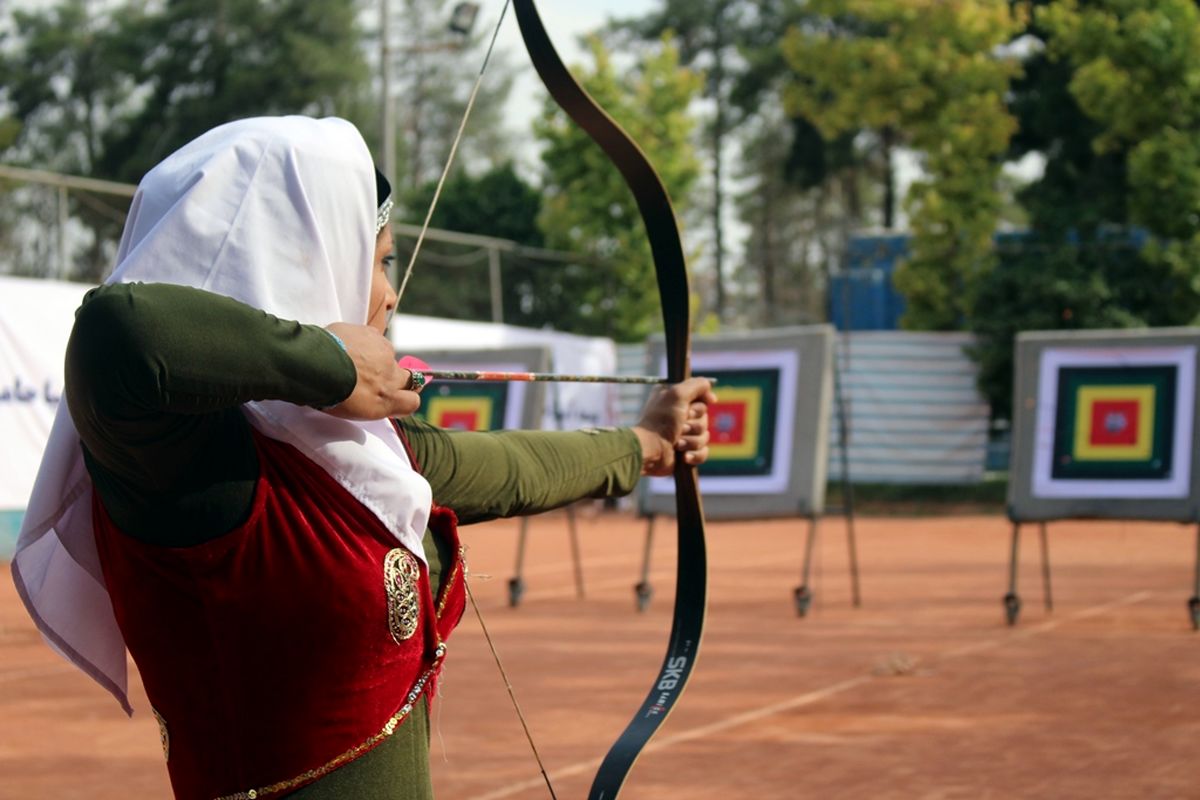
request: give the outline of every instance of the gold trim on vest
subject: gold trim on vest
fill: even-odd
[[[457,555],[457,560],[450,574],[441,588],[440,592],[441,596],[436,609],[436,615],[440,620],[450,595],[455,582],[459,577],[460,573],[465,572],[465,546],[459,545]]]
[[[161,744],[164,755],[164,760],[169,762],[170,748],[170,741],[169,734],[166,722],[162,715],[155,709],[151,705],[151,711],[157,722],[159,727]]]

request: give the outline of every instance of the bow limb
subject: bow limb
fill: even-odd
[[[635,197],[651,245],[664,321],[668,375],[670,382],[679,382],[690,376],[690,300],[687,271],[675,213],[662,181],[640,148],[571,76],[552,44],[532,0],[513,0],[513,7],[534,66],[556,103],[601,147],[620,172]],[[678,531],[677,580],[672,629],[664,662],[639,710],[603,760],[589,792],[589,800],[610,800],[616,797],[635,761],[674,706],[690,677],[702,636],[706,605],[706,559],[703,515],[695,469],[679,457],[674,468]]]

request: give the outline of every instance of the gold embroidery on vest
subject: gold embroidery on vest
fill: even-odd
[[[165,760],[169,761],[170,747],[170,742],[168,728],[165,720],[159,712],[151,706],[151,710],[159,726],[161,743]]]
[[[384,572],[385,586],[388,599],[388,623],[391,635],[394,641],[399,644],[412,637],[417,630],[420,616],[419,588],[420,566],[416,558],[404,548],[397,548],[388,552],[384,560]]]
[[[450,591],[455,581],[458,577],[460,571],[465,572],[465,548],[460,545],[458,549],[458,559],[450,575],[446,580],[441,590],[441,596],[437,608],[436,613],[439,619],[442,615],[450,595]]]

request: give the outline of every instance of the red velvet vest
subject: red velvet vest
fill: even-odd
[[[444,569],[439,598],[432,597],[426,566],[392,536],[375,516],[324,471],[291,446],[255,434],[261,469],[251,513],[243,526],[194,548],[168,548],[146,544],[119,532],[99,499],[94,502],[94,522],[100,558],[116,617],[160,725],[173,789],[182,800],[268,797],[296,789],[361,756],[393,733],[424,694],[430,696],[445,654],[444,640],[460,619],[466,603],[454,512],[434,506],[429,524],[435,535],[448,538],[456,557]]]

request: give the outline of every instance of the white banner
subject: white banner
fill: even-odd
[[[0,276],[0,510],[24,509],[29,496],[62,392],[64,355],[76,309],[90,286],[78,284]]]

